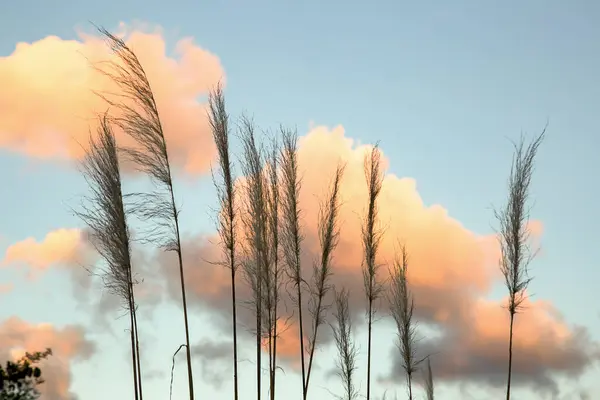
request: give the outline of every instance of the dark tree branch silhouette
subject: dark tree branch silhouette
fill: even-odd
[[[0,364],[0,400],[32,400],[36,399],[41,395],[36,386],[44,383],[41,369],[36,365],[41,361],[52,355],[52,350],[48,348],[43,352],[27,353],[17,361],[7,361],[4,367]]]

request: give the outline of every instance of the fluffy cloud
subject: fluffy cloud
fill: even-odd
[[[101,277],[96,276],[104,274],[99,269],[99,256],[88,239],[87,231],[76,228],[62,228],[50,232],[41,240],[30,237],[9,246],[0,260],[0,267],[16,267],[25,271],[30,279],[37,279],[45,272],[52,269],[58,269],[66,271],[73,281],[73,293],[78,303],[90,312],[98,327],[104,329],[111,329],[112,315],[122,307],[122,299],[112,295],[107,296],[101,295],[105,289]],[[140,310],[141,318],[152,318],[151,309],[162,301],[162,287],[159,282],[149,280],[135,286],[136,299],[145,305]],[[151,261],[146,254],[138,246],[132,245],[132,263],[134,267],[135,278],[148,275],[147,266]],[[11,291],[14,285],[11,283],[0,286],[0,294]]]
[[[114,85],[91,67],[90,63],[109,60],[111,56],[101,38],[80,34],[78,40],[64,40],[55,36],[49,36],[33,43],[18,43],[12,54],[0,58],[0,148],[43,159],[80,159],[87,145],[90,128],[95,132],[94,114],[107,110],[107,106],[93,91],[114,92]],[[173,55],[167,53],[166,43],[159,28],[147,33],[121,25],[121,29],[127,44],[135,51],[145,69],[154,91],[167,138],[174,167],[190,173],[201,173],[208,170],[214,149],[206,119],[206,105],[198,101],[198,97],[203,95],[224,75],[219,59],[209,52],[195,45],[190,37],[176,42]],[[123,143],[127,143],[126,139],[118,132]]]
[[[436,375],[443,380],[465,380],[477,379],[496,385],[501,370],[503,380],[507,358],[507,315],[501,303],[484,300],[499,277],[497,265],[499,251],[495,235],[480,236],[471,232],[450,216],[441,205],[424,205],[413,179],[401,178],[389,173],[385,176],[379,204],[381,224],[385,232],[379,261],[385,265],[393,260],[399,239],[406,243],[410,254],[409,276],[416,298],[417,315],[421,323],[438,329],[442,334],[432,340],[423,342],[423,351],[440,354],[435,360]],[[358,145],[345,136],[342,126],[331,130],[324,127],[316,127],[300,140],[299,160],[303,179],[303,187],[300,200],[304,219],[303,267],[306,278],[311,272],[312,262],[318,255],[317,223],[318,199],[325,191],[339,160],[347,164],[341,188],[343,206],[341,211],[342,233],[334,259],[333,283],[347,287],[352,295],[350,301],[359,325],[364,308],[361,268],[362,256],[360,225],[367,197],[363,168],[363,157],[372,146]],[[591,342],[584,328],[569,327],[548,302],[529,302],[526,316],[517,319],[515,331],[515,347],[520,355],[515,361],[515,370],[519,383],[553,387],[552,373],[577,375],[597,357],[596,344]],[[229,329],[230,298],[229,275],[226,269],[206,262],[219,260],[221,252],[215,245],[217,237],[192,237],[184,243],[184,259],[187,263],[187,286],[191,301],[216,311],[223,330]],[[169,277],[169,292],[174,299],[180,299],[176,263],[173,255],[160,255],[161,270]],[[293,357],[298,345],[297,328],[292,326],[282,333],[282,356]],[[246,307],[238,307],[241,325],[252,326],[252,318]],[[532,225],[533,240],[539,240],[542,224],[535,221]],[[247,285],[240,284],[237,291],[241,299],[249,299]],[[397,376],[399,364],[394,356],[394,367],[387,379]],[[329,329],[323,329],[322,340],[329,341]],[[387,274],[385,267],[381,269],[384,280]],[[389,161],[383,156],[384,168]]]
[[[58,229],[50,232],[40,241],[30,237],[9,246],[6,251],[0,265],[19,264],[27,267],[33,276],[51,267],[58,266],[67,268],[71,267],[88,266],[93,262],[94,256],[89,245],[87,245],[84,234],[80,229]]]
[[[50,324],[30,324],[15,317],[11,317],[0,324],[0,360],[13,359],[21,355],[23,351],[42,351],[49,347],[54,354],[40,364],[45,382],[39,387],[42,394],[41,400],[60,400],[75,399],[74,395],[70,392],[71,376],[70,368],[73,361],[88,359],[95,351],[94,344],[86,338],[85,333],[81,327],[69,325],[59,329],[54,327]]]
[[[581,327],[572,328],[567,325],[552,305],[544,301],[525,301],[526,312],[516,316],[513,344],[513,383],[518,384],[529,385],[546,395],[558,395],[559,389],[554,379],[554,373],[561,373],[570,378],[575,378],[584,372],[585,367],[600,358],[600,347],[591,340],[587,331]],[[438,379],[450,381],[470,381],[480,383],[484,382],[499,388],[506,384],[506,363],[508,355],[508,314],[498,303],[482,300],[474,300],[466,304],[470,309],[470,313],[455,321],[447,321],[441,338],[434,340],[425,340],[420,343],[420,354],[434,354],[432,364]],[[397,350],[393,354],[394,363],[390,378],[402,374],[401,363]]]

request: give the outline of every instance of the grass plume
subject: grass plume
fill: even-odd
[[[507,308],[510,316],[509,335],[509,354],[506,399],[510,400],[513,353],[513,335],[514,317],[521,310],[526,297],[526,290],[531,280],[528,267],[535,254],[529,247],[529,210],[527,206],[529,195],[529,190],[533,172],[535,159],[538,149],[544,138],[545,130],[526,146],[523,136],[518,143],[514,143],[514,153],[508,183],[508,199],[503,208],[494,212],[499,225],[499,239],[501,250],[500,270],[503,275],[509,296]]]
[[[335,290],[335,301],[336,309],[334,316],[336,323],[331,325],[334,339],[338,353],[338,358],[336,361],[337,374],[343,382],[344,391],[344,395],[339,397],[340,400],[353,400],[357,399],[359,394],[354,383],[354,373],[357,368],[357,362],[358,350],[352,338],[352,325],[350,311],[348,302],[349,296],[349,291],[345,288],[339,291]]]
[[[268,269],[269,257],[269,227],[267,198],[268,182],[263,163],[263,154],[256,141],[254,124],[250,119],[242,117],[240,135],[243,146],[243,155],[242,170],[246,178],[245,197],[246,205],[243,220],[246,243],[246,256],[244,262],[244,272],[252,292],[252,300],[256,321],[256,362],[257,400],[261,399],[261,344],[264,332],[263,324],[265,300],[264,283]]]
[[[271,148],[270,155],[267,161],[268,184],[267,197],[269,244],[269,258],[268,269],[265,273],[265,303],[264,308],[267,314],[266,325],[266,329],[269,354],[269,391],[271,400],[275,399],[277,359],[278,320],[279,322],[278,306],[280,302],[280,296],[282,283],[282,272],[280,262],[280,238],[279,234],[280,230],[280,215],[279,208],[280,204],[279,181],[279,155],[280,151],[278,139],[275,136]]]
[[[334,174],[329,192],[319,208],[318,223],[318,231],[321,254],[320,255],[320,260],[313,265],[313,278],[310,291],[311,295],[309,304],[309,308],[312,318],[312,336],[308,342],[309,352],[308,368],[306,373],[305,392],[307,394],[314,358],[315,350],[317,345],[318,333],[319,328],[325,321],[325,313],[326,309],[325,298],[331,287],[329,281],[332,274],[332,254],[339,241],[339,224],[338,219],[340,207],[340,186],[345,167],[343,164],[338,164]]]
[[[230,152],[229,140],[230,136],[229,127],[229,117],[226,110],[224,95],[220,84],[209,94],[209,121],[218,153],[220,181],[215,181],[220,207],[217,229],[221,239],[225,258],[224,265],[231,270],[231,279],[232,319],[233,345],[234,387],[234,400],[239,400],[238,379],[237,323],[236,300],[236,275],[237,269],[236,248],[237,244],[236,229],[237,220],[236,199],[236,193],[234,184],[233,167]]]
[[[281,243],[288,276],[294,286],[295,292],[290,296],[296,307],[298,315],[300,358],[303,400],[307,397],[304,339],[302,303],[302,297],[304,281],[301,270],[301,244],[303,240],[300,222],[300,207],[299,200],[301,185],[298,169],[297,135],[295,131],[284,130],[282,137],[281,164],[282,176],[281,180],[283,192],[281,200],[282,216]]]
[[[111,61],[99,65],[97,69],[111,79],[122,92],[119,97],[123,101],[116,101],[100,93],[99,95],[119,112],[118,116],[112,118],[113,122],[135,141],[136,147],[126,149],[126,153],[139,169],[147,174],[155,184],[155,190],[149,193],[137,193],[133,195],[132,210],[144,220],[153,221],[153,227],[146,232],[146,240],[154,242],[166,250],[176,252],[178,258],[185,331],[189,394],[190,400],[194,400],[193,376],[189,336],[188,315],[181,244],[179,222],[179,211],[175,201],[173,182],[166,141],[154,96],[145,72],[135,53],[127,46],[123,40],[104,29],[99,28],[119,62]]]
[[[99,120],[99,126],[96,139],[90,137],[90,145],[81,166],[83,174],[90,190],[91,194],[85,197],[82,206],[82,210],[74,212],[89,227],[89,240],[100,255],[106,265],[101,274],[105,289],[119,297],[123,307],[130,315],[130,333],[134,390],[136,400],[143,398],[142,389],[138,334],[137,329],[136,306],[134,291],[134,282],[131,260],[130,234],[127,222],[127,214],[124,206],[117,146],[108,117],[105,113]]]
[[[383,176],[381,169],[381,153],[377,145],[372,148],[371,152],[366,155],[364,161],[364,169],[368,192],[368,202],[367,213],[362,228],[362,239],[364,252],[363,271],[363,279],[364,287],[367,303],[367,327],[368,331],[367,360],[367,392],[366,399],[370,400],[371,384],[371,357],[372,325],[376,309],[374,303],[380,296],[383,290],[383,285],[377,280],[377,274],[379,267],[377,263],[377,256],[382,235],[382,231],[377,227],[378,219],[378,210],[377,201],[382,188]]]
[[[405,245],[401,245],[400,256],[394,260],[394,265],[390,273],[390,282],[388,300],[392,316],[396,324],[398,339],[397,346],[399,350],[402,362],[402,366],[405,371],[409,395],[409,400],[413,400],[412,389],[412,382],[413,376],[422,360],[416,360],[416,325],[413,319],[414,307],[414,300],[409,288],[407,276],[408,266],[408,253]]]

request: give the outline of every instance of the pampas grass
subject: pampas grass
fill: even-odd
[[[338,358],[336,361],[336,372],[342,381],[344,389],[344,395],[337,397],[341,400],[353,400],[357,399],[359,394],[354,383],[354,373],[357,368],[357,362],[358,350],[353,340],[352,324],[348,302],[349,292],[345,288],[339,291],[335,289],[335,300],[336,310],[334,314],[335,324],[331,324],[334,340],[338,353]]]
[[[82,163],[82,171],[90,190],[91,194],[85,197],[82,206],[82,210],[74,212],[89,227],[89,240],[105,262],[106,266],[100,274],[106,289],[120,298],[123,308],[130,314],[130,332],[132,355],[132,364],[135,399],[142,400],[143,396],[142,392],[141,373],[134,287],[135,283],[132,270],[130,237],[126,214],[121,187],[121,178],[116,141],[108,118],[106,114],[99,118],[99,127],[97,133],[97,138],[90,138],[89,149]]]
[[[334,174],[329,193],[320,206],[318,220],[318,231],[321,254],[320,255],[320,260],[313,265],[313,278],[310,287],[310,294],[309,311],[312,317],[312,336],[308,341],[309,358],[305,386],[305,393],[307,393],[317,344],[319,327],[325,322],[325,312],[327,308],[325,302],[325,298],[331,287],[329,281],[332,274],[332,254],[338,243],[339,239],[339,223],[338,218],[340,206],[340,196],[339,191],[345,166],[339,163]]]
[[[299,337],[299,346],[303,400],[307,397],[304,337],[303,323],[302,298],[304,281],[301,269],[301,245],[303,238],[300,222],[300,207],[299,200],[301,185],[298,169],[297,133],[293,131],[285,130],[282,136],[283,146],[281,152],[282,186],[283,190],[281,204],[283,218],[282,222],[281,243],[288,277],[294,286],[295,292],[290,296],[298,313]]]
[[[280,223],[280,215],[279,208],[280,204],[279,181],[279,158],[280,148],[276,136],[273,140],[269,157],[267,161],[268,189],[266,192],[267,196],[269,242],[269,256],[268,269],[265,273],[265,307],[267,317],[266,322],[266,329],[269,357],[269,391],[271,400],[275,399],[277,361],[277,345],[278,333],[277,329],[279,320],[278,307],[280,300],[281,289],[283,282],[283,276],[280,261]]]
[[[225,259],[223,263],[231,271],[232,322],[233,341],[234,395],[234,400],[239,400],[238,377],[237,319],[236,288],[236,277],[237,267],[236,248],[238,244],[236,233],[236,228],[238,216],[236,206],[236,193],[234,184],[233,167],[230,155],[229,136],[229,118],[225,106],[225,100],[221,85],[219,85],[209,94],[209,121],[214,141],[218,152],[219,180],[214,179],[220,206],[217,229],[220,237]]]
[[[146,232],[146,240],[156,243],[167,251],[175,251],[178,257],[185,330],[189,393],[190,400],[194,400],[193,378],[189,336],[188,315],[179,224],[179,212],[175,200],[171,169],[166,142],[154,95],[145,72],[136,55],[122,40],[101,27],[100,30],[119,62],[112,61],[98,65],[98,70],[111,79],[122,92],[118,97],[125,101],[116,101],[99,93],[110,105],[119,111],[119,115],[112,118],[113,122],[135,141],[137,147],[125,149],[126,153],[139,169],[147,174],[155,184],[155,191],[148,193],[138,193],[132,196],[133,211],[144,220],[153,222],[153,227]]]
[[[263,336],[263,321],[266,316],[264,308],[266,292],[264,286],[268,271],[269,255],[268,208],[266,191],[268,190],[268,183],[263,162],[263,155],[257,144],[255,136],[255,128],[252,121],[247,118],[242,118],[240,131],[243,147],[243,155],[242,170],[247,180],[245,190],[245,212],[242,218],[243,222],[246,242],[245,257],[243,265],[246,279],[252,291],[252,303],[256,320],[256,365],[257,399],[261,399],[261,343]]]
[[[405,245],[401,245],[400,254],[394,262],[393,268],[390,272],[390,280],[388,300],[392,316],[396,324],[398,339],[397,346],[400,353],[403,368],[406,375],[409,396],[409,400],[413,400],[412,387],[413,374],[417,371],[418,366],[423,360],[416,360],[416,324],[413,318],[414,308],[414,300],[408,285],[407,273],[408,269],[408,253]]]
[[[509,297],[507,307],[510,316],[509,335],[509,354],[506,399],[510,400],[513,353],[513,328],[515,315],[522,309],[523,303],[526,299],[526,290],[531,280],[528,267],[535,254],[529,247],[529,211],[527,207],[530,185],[534,168],[535,157],[538,149],[544,138],[545,130],[526,146],[523,136],[518,143],[514,143],[514,152],[508,183],[508,199],[503,208],[494,212],[499,225],[499,239],[501,250],[500,270],[504,278]]]
[[[367,213],[364,220],[362,228],[362,237],[364,252],[363,271],[363,279],[365,294],[367,302],[367,327],[368,331],[367,360],[367,390],[366,399],[370,400],[371,376],[371,357],[372,325],[376,310],[374,302],[380,297],[383,290],[382,284],[378,281],[377,274],[379,267],[377,263],[377,256],[382,235],[381,230],[377,227],[378,221],[378,212],[377,201],[382,188],[383,176],[380,165],[381,159],[381,154],[378,146],[374,146],[371,151],[365,156],[364,163],[364,170],[367,184],[368,196],[368,200]]]

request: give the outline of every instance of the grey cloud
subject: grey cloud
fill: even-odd
[[[434,324],[443,334],[434,340],[423,340],[420,344],[422,354],[435,354],[434,369],[439,382],[484,382],[494,387],[504,384],[507,354],[505,341],[478,344],[469,338],[470,313],[475,295],[460,288],[419,286],[414,285],[417,318],[423,324]],[[215,327],[222,332],[229,332],[231,321],[231,297],[228,272],[224,267],[208,262],[219,260],[220,251],[214,243],[215,239],[204,236],[186,239],[183,245],[189,301],[191,306],[211,313]],[[542,339],[539,348],[516,350],[514,373],[514,385],[532,387],[545,393],[556,393],[555,374],[573,377],[580,375],[584,369],[598,359],[597,344],[590,339],[586,328],[577,327],[573,338],[560,348],[544,348]],[[351,293],[350,306],[354,314],[354,326],[359,329],[364,323],[365,304],[359,260],[353,265],[340,264],[334,256],[334,267],[333,284],[347,287]],[[237,283],[239,332],[246,339],[254,323],[251,310],[243,305],[243,301],[249,299],[250,294],[241,277]],[[178,275],[174,255],[162,254],[158,257],[161,273],[165,276],[170,297],[179,301],[179,290]],[[312,263],[317,255],[309,250],[315,248],[315,239],[307,235],[302,257],[304,278],[310,278],[312,271]],[[400,372],[395,346],[391,351],[393,367],[389,374],[381,379],[394,380]],[[320,340],[323,346],[331,343],[331,333],[327,326],[320,331]],[[345,251],[344,246],[352,246],[351,242],[344,242],[343,237],[336,254]],[[387,316],[385,301],[381,301],[379,316]],[[223,351],[224,358],[229,346],[218,346],[210,351]],[[283,309],[287,311],[285,318],[292,315],[288,298]],[[446,322],[440,324],[439,313],[446,314]],[[307,337],[312,332],[307,323],[305,327]],[[303,311],[307,314],[306,302]]]
[[[202,377],[206,383],[212,386],[216,389],[221,389],[225,380],[232,376],[233,371],[232,362],[232,356],[233,352],[231,342],[217,342],[209,340],[204,340],[197,344],[192,346],[192,353],[195,359],[200,361]]]

